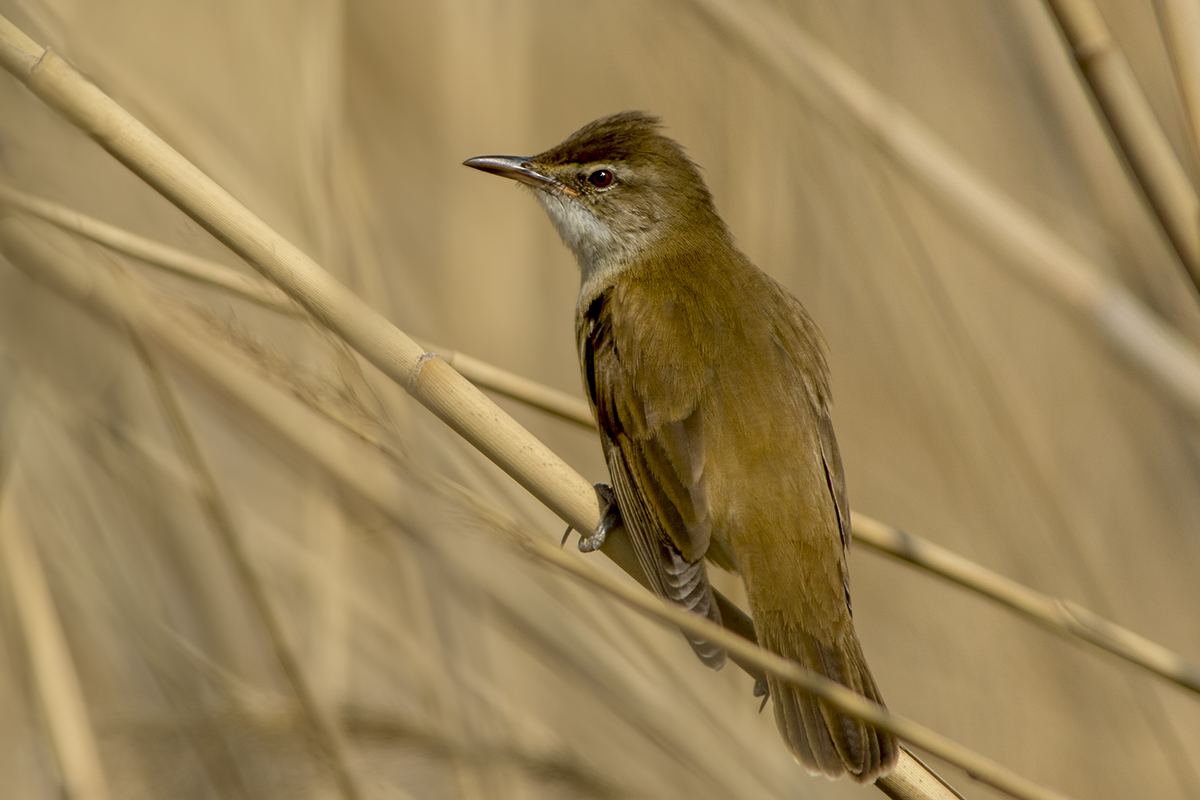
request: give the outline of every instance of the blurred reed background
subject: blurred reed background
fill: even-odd
[[[939,188],[936,164],[956,163],[1108,286],[1122,286],[1170,328],[1185,355],[1200,339],[1200,297],[1188,273],[1195,208],[1181,205],[1182,229],[1147,198],[1071,53],[1054,14],[1070,3],[851,0],[847,2],[478,0],[309,2],[0,0],[0,12],[71,63],[402,329],[578,396],[572,322],[577,270],[540,210],[519,188],[459,166],[470,155],[539,152],[597,116],[632,107],[657,113],[703,168],[720,210],[749,255],[805,302],[827,336],[851,505],[1043,592],[1076,602],[1200,661],[1200,419],[1184,385],[1119,343],[1118,318],[1090,315],[1064,280],[1043,277],[1008,217]],[[128,260],[190,335],[238,350],[299,401],[326,409],[404,455],[398,481],[404,525],[344,497],[287,444],[212,391],[4,263],[0,277],[0,797],[93,798],[657,798],[874,797],[875,789],[808,777],[791,761],[741,670],[705,671],[679,634],[499,545],[480,506],[429,489],[432,475],[464,486],[550,538],[563,524],[434,417],[312,325]],[[919,571],[858,547],[851,556],[857,628],[889,707],[1077,798],[1200,797],[1200,698]],[[230,252],[7,75],[0,75],[0,181],[251,275]],[[1196,186],[1197,6],[1195,0],[1098,0],[1098,7],[1147,99],[1187,186]],[[503,406],[591,480],[607,479],[595,433],[505,399]],[[863,111],[787,60],[809,37],[888,102]],[[94,245],[64,242],[77,260],[110,264],[117,257]],[[968,798],[1000,795],[933,761]],[[907,111],[930,136],[905,139]]]

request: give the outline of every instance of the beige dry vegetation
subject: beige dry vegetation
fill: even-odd
[[[462,351],[461,369],[510,397],[525,391],[489,363],[557,389],[557,418],[502,398],[503,406],[590,481],[606,477],[594,435],[567,422],[578,383],[571,331],[575,268],[530,198],[458,165],[472,154],[538,151],[593,117],[626,107],[654,110],[703,166],[720,208],[749,255],[803,298],[829,339],[841,442],[860,535],[919,561],[923,552],[1066,638],[920,570],[857,549],[852,564],[857,625],[889,707],[1039,783],[1076,797],[1200,797],[1200,709],[1197,686],[1200,530],[1200,297],[1195,290],[1200,13],[1194,0],[968,3],[560,2],[155,3],[3,0],[0,13],[72,64],[295,245],[405,331]],[[809,778],[791,762],[742,671],[706,672],[674,631],[613,598],[633,584],[604,559],[544,550],[563,523],[372,365],[373,323],[318,311],[366,360],[261,283],[244,263],[7,74],[0,77],[0,205],[34,211],[29,192],[160,243],[157,260],[207,271],[207,288],[36,223],[4,223],[5,252],[25,271],[53,261],[63,272],[37,283],[5,264],[0,277],[0,795],[16,797],[843,797],[875,795],[873,789]],[[573,522],[589,513],[571,477],[538,493]],[[935,758],[931,763],[970,798],[996,795]],[[449,373],[424,387],[388,371],[434,405],[455,386]],[[915,545],[865,514],[902,526],[970,560]],[[289,283],[266,269],[292,297],[325,299],[321,281]],[[1071,634],[1120,653],[1127,662],[1071,640]]]

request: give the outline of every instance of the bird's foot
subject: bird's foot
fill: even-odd
[[[622,524],[622,520],[615,494],[609,484],[597,483],[594,488],[601,505],[600,513],[601,519],[593,534],[585,537],[581,536],[578,547],[581,552],[592,552],[600,548],[604,543],[609,532]]]

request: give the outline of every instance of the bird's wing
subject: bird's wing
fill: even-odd
[[[623,411],[619,402],[612,402],[611,393],[602,387],[597,393],[601,402],[609,405],[609,412],[603,413],[602,434],[608,443],[606,455],[610,468],[617,466],[614,481],[628,481],[628,491],[618,491],[618,498],[627,494],[629,505],[639,507],[631,512],[645,517],[637,519],[638,527],[670,544],[685,561],[694,562],[704,558],[711,535],[711,522],[705,477],[703,471],[703,435],[698,412],[694,411],[683,420],[667,422],[646,431],[644,436],[631,435],[620,427]]]
[[[817,426],[819,435],[822,460],[827,484],[834,506],[843,550],[848,550],[850,542],[850,514],[841,458],[829,413],[827,408],[816,409]]]
[[[699,408],[699,387],[680,386],[683,381],[669,381],[665,375],[650,378],[673,386],[671,396],[656,398],[643,391],[647,376],[636,376],[631,353],[621,353],[614,340],[606,293],[597,298],[580,318],[579,343],[587,390],[605,446],[610,469],[615,464],[629,485],[629,493],[639,495],[629,513],[645,512],[643,531],[655,534],[674,546],[688,563],[704,558],[710,542],[712,525],[705,470],[705,435]]]
[[[841,457],[829,412],[830,393],[820,334],[801,304],[779,284],[771,281],[771,285],[782,300],[786,311],[783,324],[777,326],[776,337],[784,352],[790,354],[797,375],[804,386],[818,434],[822,464],[827,488],[835,513],[842,554],[839,564],[847,609],[851,607],[846,560],[851,538],[851,519]],[[806,362],[799,359],[800,353],[807,353],[811,356]],[[815,370],[802,365],[808,361],[815,365]]]
[[[851,538],[851,520],[840,454],[827,408],[823,407],[817,411],[817,418],[822,460],[827,484],[834,506],[842,548],[842,557],[840,565],[844,595],[847,608],[852,612],[852,608],[846,563],[846,555],[849,549]]]
[[[702,562],[711,538],[712,523],[704,466],[704,434],[697,397],[693,402],[680,402],[678,395],[661,404],[646,396],[614,342],[603,295],[580,316],[579,343],[587,391],[595,413],[621,513],[642,566],[655,590],[661,595],[700,614],[720,620]],[[695,640],[692,645],[707,662],[716,655],[705,653]]]

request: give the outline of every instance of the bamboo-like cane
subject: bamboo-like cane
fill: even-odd
[[[407,514],[389,470],[378,467],[378,453],[366,445],[356,448],[321,418],[299,412],[306,410],[278,389],[237,368],[191,336],[184,335],[171,320],[139,296],[136,284],[117,285],[113,277],[70,261],[27,226],[15,220],[0,221],[0,248],[16,266],[115,325],[136,330],[146,341],[229,400],[318,465],[345,490],[367,501],[401,525]],[[520,527],[496,510],[487,510],[493,526],[509,544],[533,559],[551,564],[648,615],[715,642],[734,656],[820,697],[842,709],[960,767],[974,777],[1020,800],[1062,800],[1066,796],[1041,786],[943,736],[887,710],[839,684],[765,650],[738,635],[639,589]],[[894,773],[878,780],[875,785],[891,797],[948,799],[956,796],[909,754],[904,752]],[[427,536],[425,545],[437,549],[453,547],[453,542]]]
[[[1102,275],[1086,258],[976,171],[912,115],[874,88],[783,14],[759,0],[688,0],[704,17],[743,46],[747,54],[783,80],[811,107],[837,121],[848,119],[939,206],[965,224],[1004,257],[1000,260],[1038,293],[1075,317],[1194,419],[1200,420],[1200,351],[1123,287]]]
[[[17,616],[24,636],[31,675],[52,752],[62,780],[62,796],[67,800],[108,800],[110,795],[95,735],[66,637],[36,549],[30,540],[16,505],[17,497],[13,488],[19,473],[15,462],[10,464],[0,491],[0,561],[12,593]]]
[[[1200,289],[1200,198],[1168,141],[1136,79],[1123,51],[1114,39],[1093,0],[1047,0],[1117,144],[1194,284]],[[1187,49],[1194,50],[1199,44],[1194,40]]]
[[[473,384],[532,406],[562,419],[590,429],[595,426],[590,410],[585,402],[568,394],[533,381],[460,352],[425,342],[426,347],[440,356]]]
[[[852,512],[852,535],[857,542],[947,580],[1016,611],[1059,634],[1087,642],[1192,691],[1200,693],[1200,666],[1180,655],[1074,603],[1037,592],[970,561],[916,535],[894,528],[858,512]],[[274,298],[262,304],[286,314],[299,308],[273,286],[260,279],[248,278],[228,268],[193,256],[92,219],[73,210],[15,190],[0,183],[0,203],[6,202],[67,230],[151,264],[218,288],[237,287],[233,291],[257,298]],[[584,402],[469,356],[426,343],[474,384],[503,394],[586,427],[594,428],[594,422]]]

